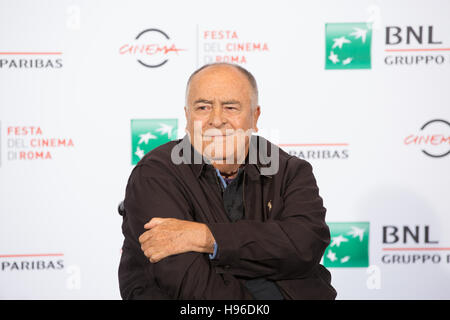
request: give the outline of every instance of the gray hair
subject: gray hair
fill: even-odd
[[[194,71],[190,76],[187,82],[185,96],[186,94],[186,102],[187,100],[187,96],[191,81],[194,76],[201,71],[205,69],[210,67],[223,65],[232,67],[239,71],[244,75],[245,75],[251,86],[253,91],[254,99],[252,99],[252,109],[254,109],[258,104],[258,90],[257,83],[255,78],[248,70],[244,68],[239,65],[230,63],[222,62],[218,63],[214,63],[206,64]]]

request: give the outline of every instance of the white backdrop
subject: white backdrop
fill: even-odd
[[[367,265],[358,267],[342,265],[330,268],[339,299],[450,299],[450,202],[450,155],[445,155],[450,148],[450,1],[286,1],[46,1],[0,0],[0,299],[120,299],[117,272],[123,238],[117,205],[123,199],[126,183],[132,168],[132,119],[178,119],[178,138],[184,135],[184,86],[190,73],[205,63],[217,61],[237,62],[252,72],[258,81],[262,114],[259,123],[262,134],[286,150],[311,162],[327,212],[327,223],[370,223],[363,236],[368,238]],[[368,32],[365,44],[370,46],[370,69],[352,69],[353,62],[339,70],[332,70],[325,39],[335,39],[325,26],[334,23],[366,23]],[[346,37],[354,42],[342,45],[350,47],[363,37]],[[140,63],[155,65],[166,61],[162,66],[151,68]],[[144,49],[145,53],[132,53],[133,48]],[[396,236],[389,234],[396,227]]]

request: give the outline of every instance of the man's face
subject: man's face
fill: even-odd
[[[217,163],[237,163],[241,163],[247,152],[249,139],[252,131],[257,131],[257,122],[260,112],[260,106],[251,107],[255,97],[250,83],[244,74],[231,66],[221,65],[206,68],[198,73],[192,78],[187,94],[187,104],[185,109],[187,124],[187,130],[191,138],[191,142],[197,151]]]

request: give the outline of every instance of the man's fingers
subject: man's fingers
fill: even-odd
[[[141,242],[141,249],[144,253],[145,255],[145,251],[152,245],[147,242],[143,242],[142,244]]]
[[[164,218],[160,218],[156,217],[157,218],[152,218],[149,222],[144,225],[145,230],[146,229],[150,229],[161,223],[165,220]]]
[[[148,231],[146,231],[143,233],[141,235],[138,239],[141,244],[148,240],[151,234],[150,235],[150,230]]]
[[[157,253],[156,255],[155,253],[150,255],[149,259],[151,263],[156,263],[160,261],[161,260],[166,257],[166,256]]]
[[[156,259],[151,257],[150,259],[149,259],[151,263],[155,263],[159,261],[160,260],[156,260]]]
[[[155,263],[158,262],[167,256],[168,255],[161,254],[163,253],[156,252],[156,248],[149,248],[144,251],[144,255],[148,258],[151,263]]]
[[[143,251],[145,256],[148,258],[151,258],[152,253],[151,250],[147,249]]]

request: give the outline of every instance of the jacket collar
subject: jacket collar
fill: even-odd
[[[250,140],[250,144],[249,148],[255,148],[256,152],[256,164],[254,159],[250,159],[250,155],[248,153],[245,160],[243,165],[243,169],[248,176],[253,180],[258,180],[261,175],[272,179],[272,175],[261,174],[261,168],[269,166],[269,164],[266,165],[261,162],[260,146],[262,143],[267,144],[272,148],[277,147],[264,138],[256,135],[252,135]],[[187,134],[185,137],[179,142],[184,145],[182,145],[182,150],[190,150],[190,154],[183,154],[184,163],[190,165],[196,177],[199,178],[204,170],[206,166],[211,165],[207,159],[205,160],[203,156],[194,149]],[[268,157],[267,156],[263,151],[264,157]],[[268,161],[264,161],[264,163],[268,163]]]

